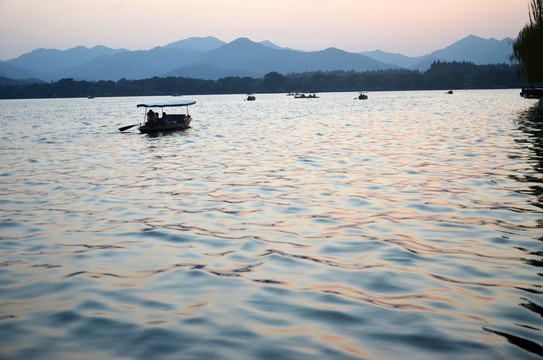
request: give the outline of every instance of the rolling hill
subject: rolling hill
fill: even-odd
[[[235,76],[263,77],[267,73],[274,71],[284,74],[317,71],[330,71],[339,70],[360,72],[398,68],[412,69],[424,71],[436,60],[447,61],[468,61],[477,64],[508,63],[512,50],[511,39],[498,40],[481,38],[471,35],[445,48],[437,50],[425,56],[413,57],[379,51],[352,53],[335,48],[309,52],[280,47],[268,41],[257,43],[245,37],[226,43],[214,37],[193,37],[148,50],[131,51],[124,49],[112,49],[102,46],[88,48],[81,46],[66,50],[46,49],[38,49],[11,60],[0,62],[0,76],[11,79],[37,78],[46,81],[54,81],[64,78],[95,81],[102,80],[138,79],[169,76],[190,77],[215,80],[222,77]]]
[[[361,54],[382,62],[395,65],[399,67],[413,70],[426,71],[434,61],[439,60],[449,62],[456,61],[463,62],[461,61],[471,62],[478,65],[510,63],[509,57],[512,55],[512,45],[513,39],[507,38],[500,41],[495,39],[485,39],[472,35],[470,35],[442,49],[437,50],[425,56],[411,57],[398,54],[389,53],[378,50],[369,52],[362,52]]]

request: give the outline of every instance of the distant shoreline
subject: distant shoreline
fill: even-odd
[[[364,72],[354,72],[337,71],[282,75],[276,72],[267,73],[263,78],[239,77],[227,77],[216,80],[207,80],[179,77],[154,78],[140,80],[92,81],[65,79],[50,83],[35,83],[17,84],[9,83],[10,79],[0,79],[0,99],[59,98],[92,97],[141,96],[159,96],[181,94],[201,95],[210,94],[305,92],[382,91],[477,89],[496,89],[521,88],[525,83],[518,77],[516,67],[508,64],[488,65],[477,65],[466,62],[441,62],[437,61],[425,72],[405,70],[391,70]]]

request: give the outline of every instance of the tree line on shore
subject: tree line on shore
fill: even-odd
[[[8,84],[0,86],[0,99],[76,97],[99,96],[147,96],[188,94],[224,94],[247,93],[359,91],[441,90],[454,89],[465,89],[517,88],[523,86],[523,81],[517,75],[518,71],[515,65],[502,64],[490,65],[478,65],[468,62],[445,62],[435,61],[426,72],[403,70],[389,70],[358,73],[341,71],[297,73],[283,75],[273,71],[261,78],[239,77],[227,77],[216,80],[205,80],[182,77],[156,77],[139,80],[99,81],[79,81],[69,78],[49,83]]]

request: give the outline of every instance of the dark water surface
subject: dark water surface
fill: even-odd
[[[194,119],[191,130],[155,137],[139,134],[135,128],[121,134],[116,128],[144,119],[138,103],[172,98],[109,98],[0,101],[0,359],[517,359],[535,359],[543,356],[543,121],[534,114],[534,101],[519,98],[518,90],[483,91],[370,93],[368,101],[353,100],[355,93],[323,93],[319,99],[298,100],[281,94],[257,95],[256,102],[246,102],[243,95],[189,97],[198,102],[190,109]]]

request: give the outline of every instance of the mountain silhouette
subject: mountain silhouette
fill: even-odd
[[[211,66],[217,68],[224,68],[247,71],[256,74],[261,77],[267,73],[273,71],[286,74],[296,72],[342,70],[366,71],[391,68],[388,64],[382,63],[359,54],[355,54],[332,48],[315,52],[304,52],[281,48],[277,49],[260,43],[256,43],[246,38],[239,38],[217,49],[207,52],[198,60],[199,64]],[[176,71],[179,75],[180,68]]]
[[[437,50],[425,56],[412,57],[384,52],[379,50],[368,52],[362,52],[362,54],[379,61],[396,65],[402,68],[424,71],[428,69],[433,62],[438,60],[450,62],[455,61],[461,61],[472,62],[477,65],[510,63],[509,57],[512,53],[512,45],[513,39],[506,38],[500,41],[493,39],[485,39],[472,35],[470,35],[442,49]]]
[[[226,43],[212,36],[206,37],[190,37],[190,38],[174,42],[163,47],[166,48],[179,48],[189,50],[193,50],[198,51],[205,52],[216,49],[226,44]]]
[[[506,38],[500,41],[493,39],[484,39],[471,35],[443,49],[432,52],[429,56],[440,60],[449,61],[465,61],[472,62],[477,65],[482,65],[496,63],[510,63],[509,57],[512,53],[512,44],[513,40],[510,38]]]
[[[477,64],[508,63],[512,50],[511,39],[507,38],[503,40],[485,39],[471,35],[445,48],[437,50],[425,56],[413,57],[379,51],[353,53],[334,48],[309,52],[280,47],[268,41],[258,43],[246,38],[238,38],[228,44],[214,37],[192,37],[148,50],[131,51],[124,49],[112,49],[102,46],[97,46],[90,49],[82,46],[66,50],[38,49],[9,60],[0,62],[0,76],[11,79],[38,78],[45,81],[54,81],[64,78],[96,81],[101,80],[138,79],[169,76],[190,77],[215,80],[222,77],[235,76],[263,77],[267,73],[275,71],[282,74],[339,70],[360,72],[398,68],[412,69],[426,71],[434,61],[468,61]]]
[[[130,80],[148,78],[156,76],[160,76],[166,72],[172,71],[181,64],[186,65],[197,59],[203,54],[199,51],[176,48],[166,48],[158,47],[150,50],[131,51],[116,54],[112,56],[100,56],[76,67],[71,68],[52,74],[52,79],[70,78],[88,80],[111,80],[116,81],[124,78]]]
[[[75,67],[85,63],[103,55],[109,56],[129,51],[125,49],[113,49],[102,46],[96,46],[90,49],[83,46],[79,46],[67,50],[45,49],[37,49],[22,55],[15,59],[5,62],[11,65],[31,72],[37,74],[53,74],[69,68]]]

